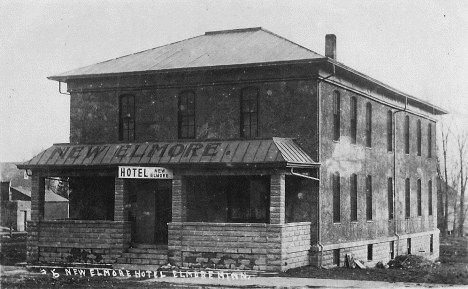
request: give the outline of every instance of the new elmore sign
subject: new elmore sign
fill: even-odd
[[[118,173],[119,178],[145,179],[173,179],[173,171],[162,167],[145,167],[123,166],[119,166]]]

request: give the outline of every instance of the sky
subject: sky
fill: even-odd
[[[204,0],[192,1],[162,0],[150,1],[128,0],[40,1],[1,0],[0,8],[0,161],[26,161],[55,143],[67,143],[69,139],[70,96],[59,93],[58,82],[46,79],[51,75],[204,34],[209,31],[256,27],[261,27],[323,55],[325,34],[335,34],[337,38],[337,61],[411,95],[430,102],[449,111],[450,115],[442,120],[456,123],[455,127],[462,128],[468,121],[468,2],[462,0],[406,1],[349,0],[329,1],[214,1]]]

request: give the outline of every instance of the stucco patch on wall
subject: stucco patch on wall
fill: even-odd
[[[340,136],[340,142],[334,143],[334,149],[331,158],[327,159],[324,163],[326,169],[328,173],[332,173],[337,171],[344,175],[350,175],[361,171],[365,160],[365,148],[351,144],[350,137],[344,136]]]

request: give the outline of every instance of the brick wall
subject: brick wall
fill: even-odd
[[[278,271],[301,266],[308,265],[308,254],[310,246],[310,222],[278,225],[272,224],[208,223],[188,222],[190,223],[169,223],[169,260],[172,264],[182,266],[197,266],[214,268],[243,269]]]
[[[65,221],[43,221],[39,223],[34,223],[34,227],[41,230],[37,236],[32,235],[31,238],[36,237],[37,242],[29,243],[28,246],[37,244],[38,256],[40,262],[91,263],[114,263],[115,261],[130,244],[130,223],[126,222],[108,221],[96,221],[69,220]]]

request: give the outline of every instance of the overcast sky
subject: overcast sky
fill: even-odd
[[[1,0],[0,6],[0,161],[25,161],[55,143],[66,143],[69,139],[69,96],[59,94],[57,82],[45,78],[51,75],[203,34],[207,31],[233,29],[259,26],[323,55],[325,34],[334,33],[337,37],[337,60],[393,87],[446,109],[461,123],[468,124],[468,2],[463,0],[419,1],[290,1],[104,1],[100,0],[70,1],[16,1]]]

